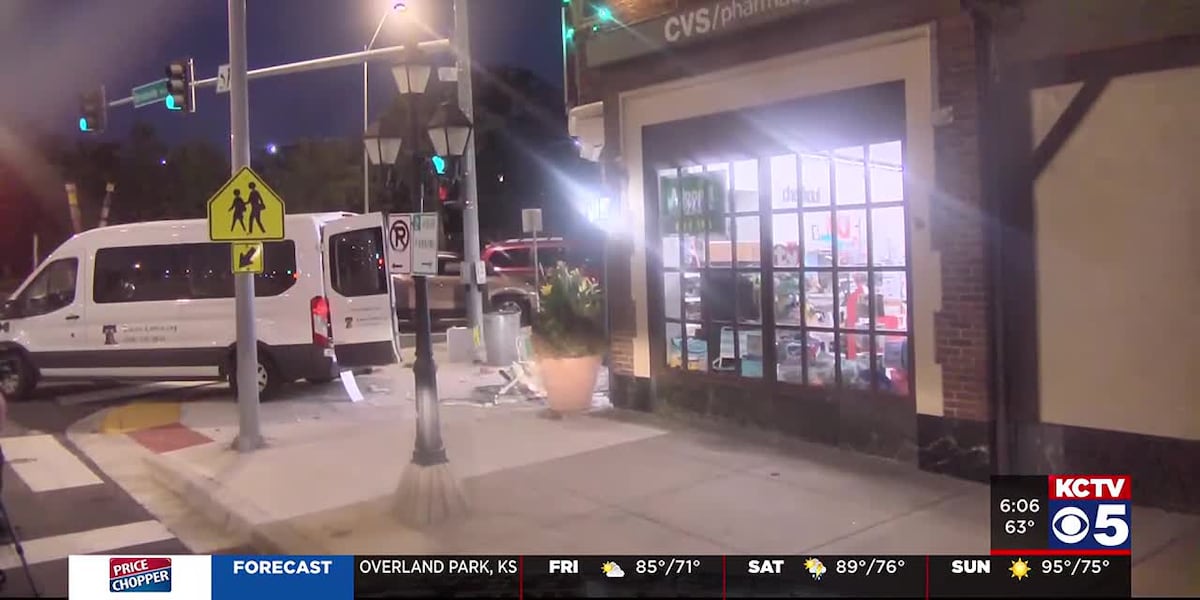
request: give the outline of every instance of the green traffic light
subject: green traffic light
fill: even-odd
[[[596,8],[596,18],[603,22],[610,22],[616,19],[615,18],[610,8],[601,6]]]
[[[182,107],[177,106],[175,100],[175,95],[168,95],[165,99],[165,104],[167,109],[174,111],[182,110]]]
[[[441,175],[445,174],[446,162],[444,158],[440,156],[434,155],[431,160],[435,170],[437,174]]]
[[[85,132],[89,131],[88,122],[87,118],[81,117],[78,124],[80,131]]]
[[[574,37],[575,33],[575,29],[572,27],[564,27],[563,36],[565,41],[571,41]]]

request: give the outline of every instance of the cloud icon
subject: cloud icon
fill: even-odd
[[[624,577],[625,574],[621,567],[616,563],[611,561],[603,564],[602,569],[606,577],[613,578],[619,578]]]

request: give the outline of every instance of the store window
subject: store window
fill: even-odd
[[[771,368],[777,381],[788,384],[870,389],[899,394],[911,394],[907,233],[901,141],[812,151],[721,163],[685,166],[658,171],[666,359],[669,368],[726,373],[738,377],[761,378]],[[764,339],[774,344],[774,365],[765,365]]]

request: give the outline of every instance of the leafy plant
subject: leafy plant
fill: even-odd
[[[580,269],[568,267],[566,263],[560,261],[556,266],[543,272],[540,294],[540,306],[532,322],[533,340],[535,351],[539,356],[551,358],[565,358],[601,355],[606,349],[607,341],[602,322],[603,294],[601,286],[593,279],[584,275]]]

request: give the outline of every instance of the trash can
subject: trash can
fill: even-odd
[[[518,360],[517,343],[521,327],[521,313],[519,309],[503,308],[496,311],[485,314],[483,318],[483,333],[488,366],[508,367]]]

